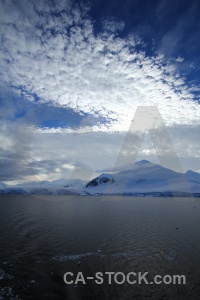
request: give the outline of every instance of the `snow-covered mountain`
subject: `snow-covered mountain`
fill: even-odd
[[[82,180],[78,179],[66,179],[62,178],[57,180],[51,181],[40,181],[26,182],[19,184],[15,185],[18,187],[22,187],[27,188],[27,187],[36,188],[58,188],[62,187],[63,188],[78,189],[84,187],[87,182],[87,181]]]
[[[40,181],[26,182],[19,184],[11,186],[0,186],[0,194],[52,194],[80,194],[82,190],[85,186],[87,182],[87,181],[82,180],[78,179],[66,179],[62,178],[62,179],[51,181]]]
[[[2,183],[0,186],[0,193],[15,194],[19,193],[22,194],[63,194],[90,195],[101,194],[147,196],[188,196],[192,193],[200,198],[200,174],[189,170],[185,174],[176,172],[167,168],[165,168],[157,164],[154,164],[146,160],[143,160],[130,165],[130,168],[114,174],[104,173],[88,182],[78,179],[72,179],[68,180],[63,178],[58,180],[51,181],[29,182],[14,186],[6,186]]]
[[[200,174],[190,171],[185,174],[176,172],[145,160],[134,163],[130,170],[123,171],[113,174],[106,173],[99,176],[87,183],[85,191],[94,194],[150,194],[154,195],[158,193],[166,194],[171,195],[176,193],[177,195],[181,193],[200,193]]]
[[[51,182],[51,186],[54,187],[58,187],[62,186],[63,187],[73,189],[71,188],[75,189],[84,187],[87,183],[88,182],[83,180],[77,179],[66,179],[62,178],[62,179],[55,180]]]
[[[188,170],[186,173],[186,177],[190,180],[195,180],[200,181],[200,174],[191,170]]]

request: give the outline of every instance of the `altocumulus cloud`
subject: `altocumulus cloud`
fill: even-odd
[[[121,32],[124,28],[125,24],[112,19],[102,19],[103,30],[98,33],[94,31],[93,21],[89,16],[89,6],[73,4],[69,1],[59,1],[58,3],[42,1],[5,1],[0,3],[1,35],[2,50],[1,55],[1,80],[5,86],[10,86],[17,93],[24,96],[30,101],[36,101],[69,108],[78,113],[88,113],[106,118],[113,121],[107,124],[95,126],[95,130],[126,130],[138,105],[157,105],[166,124],[193,124],[199,122],[200,110],[199,105],[195,100],[192,88],[188,88],[184,79],[178,73],[175,60],[166,61],[162,54],[147,56],[143,48],[143,41],[134,35],[130,34],[122,38]]]

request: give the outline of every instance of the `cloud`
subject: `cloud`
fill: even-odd
[[[120,32],[124,30],[125,26],[125,23],[124,22],[120,22],[117,20],[113,18],[114,19],[106,19],[102,20],[103,28],[103,30],[107,32],[116,34],[116,32]]]
[[[186,0],[183,5],[182,1],[175,1],[169,5],[169,1],[162,0],[159,5],[157,9],[157,17],[163,19],[171,17],[172,18],[176,17],[176,23],[174,23],[174,26],[169,27],[167,31],[163,35],[161,38],[160,49],[168,56],[173,56],[179,55],[179,53],[187,57],[187,60],[199,60],[198,52],[199,54],[199,34],[200,26],[198,14],[200,7],[199,2],[194,0],[187,2]],[[176,15],[178,11],[180,14]]]
[[[46,104],[46,103],[37,104],[39,103],[31,102],[8,91],[2,91],[2,94],[0,96],[0,114],[1,122],[11,122],[15,126],[24,124],[24,126],[33,126],[36,128],[44,130],[58,130],[67,129],[67,131],[71,131],[76,130],[80,127],[84,129],[85,127],[89,126],[93,126],[96,124],[103,124],[106,122],[108,123],[112,121],[99,116],[95,116],[92,114],[87,114],[83,112],[79,113],[69,108],[61,106],[55,106],[50,103]]]
[[[2,146],[0,148],[0,181],[4,181],[13,182],[11,181],[22,182],[28,180],[56,179],[63,176],[68,177],[74,167],[80,163],[73,161],[73,165],[66,156],[59,153],[59,148],[53,147],[49,143],[48,148],[49,149],[41,147],[45,145],[45,140],[42,138],[43,134],[39,135],[41,139],[39,143],[36,147],[36,153],[39,149],[39,156],[32,152],[34,132],[35,131],[34,127],[25,127],[24,124],[14,126],[10,123],[3,123],[1,127],[0,141]],[[54,143],[54,135],[51,133],[51,143]],[[55,156],[55,150],[58,154]],[[60,147],[61,148],[62,143],[60,139],[61,144]]]
[[[83,6],[74,6],[69,2],[62,1],[55,5],[50,2],[47,6],[43,1],[32,1],[26,6],[24,1],[16,4],[10,1],[1,4],[1,30],[2,34],[1,71],[1,80],[5,86],[9,86],[16,94],[21,95],[30,101],[35,101],[35,94],[39,100],[38,103],[51,103],[51,105],[65,107],[79,113],[91,114],[105,118],[105,124],[98,124],[92,129],[99,130],[126,130],[138,105],[156,105],[160,110],[166,124],[191,124],[199,122],[200,110],[192,90],[178,72],[176,68],[175,60],[170,62],[166,61],[163,55],[147,56],[143,50],[143,41],[132,35],[121,38],[115,29],[122,29],[125,24],[108,20],[103,21],[104,31],[95,34],[92,20]],[[107,125],[106,121],[114,120]]]
[[[179,56],[178,56],[176,60],[178,62],[182,63],[184,60],[184,58],[183,58]]]
[[[126,134],[125,132],[93,132],[89,131],[84,133],[66,132],[61,131],[56,133],[50,132],[39,131],[33,128],[32,134],[29,128],[20,127],[16,130],[10,123],[3,126],[0,135],[1,146],[0,151],[0,181],[15,181],[52,180],[57,179],[62,177],[67,178],[74,177],[88,180],[103,172],[108,172],[112,171],[124,141]],[[200,170],[200,141],[197,137],[199,136],[199,125],[178,125],[167,128],[177,155],[181,162],[184,170],[191,169],[198,171]],[[155,163],[159,163],[155,150],[150,138],[147,134],[138,155],[137,160],[142,159],[147,159]],[[134,149],[135,141],[137,135],[132,137],[130,148],[131,153]],[[168,165],[164,166],[174,169],[174,167],[168,159]],[[130,153],[127,153],[127,161],[129,161],[128,157]],[[121,168],[115,169],[120,172]]]
[[[14,1],[9,0],[0,2],[1,49],[0,56],[1,61],[0,78],[1,85],[0,110],[1,125],[0,142],[0,180],[8,181],[15,180],[29,180],[54,179],[71,176],[72,173],[83,176],[87,174],[87,180],[93,174],[112,170],[137,106],[157,106],[170,134],[178,156],[185,161],[185,166],[192,165],[194,170],[200,170],[199,159],[199,136],[200,106],[197,98],[200,88],[197,84],[190,84],[185,76],[181,76],[180,69],[188,67],[188,62],[184,55],[179,51],[183,44],[184,31],[187,26],[186,21],[189,17],[189,25],[193,25],[194,5],[178,19],[177,26],[168,30],[162,37],[159,50],[154,53],[147,50],[144,40],[134,31],[127,30],[127,24],[122,20],[109,16],[100,18],[101,26],[95,23],[90,14],[90,6],[62,0],[56,3],[52,1]],[[141,150],[141,157],[155,159],[151,141],[147,139]],[[166,8],[167,1],[163,0],[158,7],[157,14],[158,23],[167,18],[170,12]],[[196,35],[192,34],[187,40],[186,46],[190,39],[194,44]],[[195,64],[190,61],[189,70],[195,70]],[[122,10],[128,12],[128,0]],[[141,27],[146,28],[141,20]]]
[[[47,133],[41,132],[39,135],[37,131],[33,136],[31,150],[31,157],[37,157],[41,159],[47,158],[50,160],[61,159],[68,159],[73,166],[80,166],[80,169],[91,171],[95,174],[97,173],[108,172],[112,171],[123,144],[127,132],[93,132],[81,133],[76,134],[72,133]],[[176,153],[182,164],[182,166],[185,171],[189,168],[198,171],[200,168],[200,139],[198,139],[200,127],[199,125],[175,125],[166,129],[169,135]],[[149,159],[154,162],[159,162],[153,145],[150,137],[147,133],[138,155],[137,159]],[[138,138],[136,133],[132,137],[128,155],[135,149],[135,140]],[[174,169],[175,166],[173,166],[168,159],[169,164],[165,166]],[[135,152],[138,152],[137,147]]]

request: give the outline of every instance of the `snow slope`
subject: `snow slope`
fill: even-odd
[[[63,178],[58,180],[52,181],[40,181],[26,182],[19,184],[11,186],[0,186],[0,193],[3,194],[56,194],[80,194],[82,190],[87,182],[83,180],[77,179],[65,179]]]
[[[156,164],[151,163],[145,160],[137,162],[132,166],[131,170],[122,171],[115,174],[102,174],[89,182],[86,186],[87,193],[95,194],[147,194],[152,193],[153,195],[156,193],[191,193],[200,193],[200,174],[190,171],[185,174],[179,173]]]
[[[16,186],[20,187],[24,187],[24,188],[28,187],[43,188],[54,188],[61,187],[73,189],[74,187],[75,189],[84,187],[84,186],[87,182],[83,180],[77,179],[66,179],[62,178],[57,180],[51,181],[44,181],[26,182],[16,185]]]

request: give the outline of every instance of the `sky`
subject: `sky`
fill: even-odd
[[[110,0],[79,1],[63,0],[58,1],[16,0],[2,0],[0,4],[0,175],[0,181],[11,184],[26,181],[53,180],[61,178],[79,178],[88,180],[103,172],[110,172],[114,169],[131,123],[139,107],[156,107],[168,133],[183,171],[190,169],[200,173],[200,18],[200,2],[196,0]],[[141,148],[137,155],[137,160],[146,159],[159,164],[159,159],[148,130],[147,131]],[[142,125],[150,116],[143,114],[140,125],[132,136],[133,145],[143,129]],[[172,160],[168,159],[165,166],[177,170]],[[160,155],[167,155],[164,150]]]

